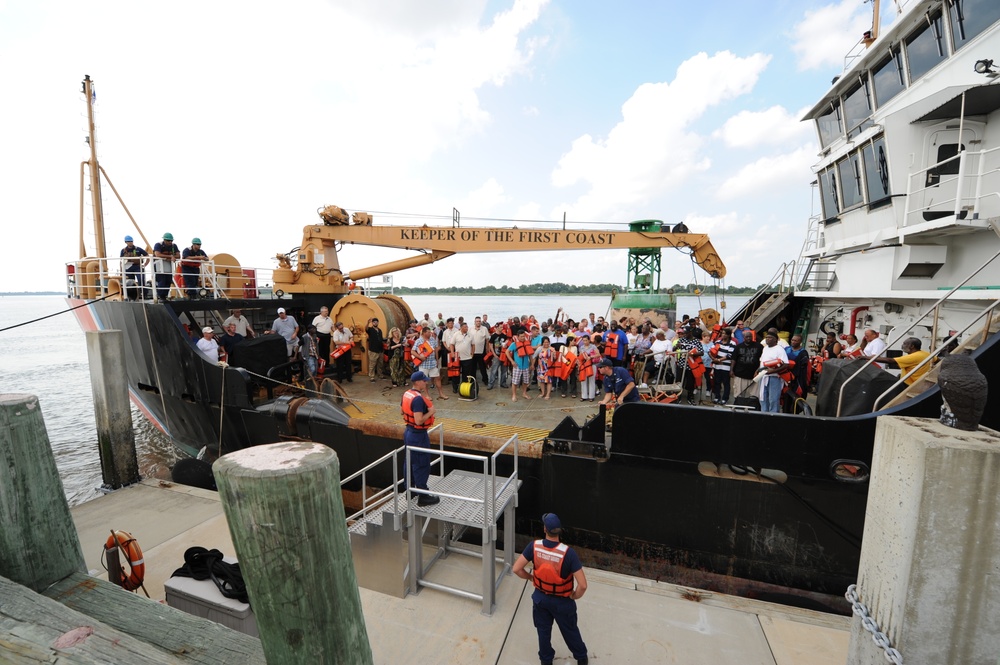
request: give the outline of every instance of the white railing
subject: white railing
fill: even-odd
[[[122,257],[88,258],[66,264],[66,292],[68,297],[91,300],[105,297],[153,301],[157,301],[155,259],[151,257]],[[273,282],[273,270],[220,264],[210,260],[201,263],[196,288],[200,297],[216,299],[256,299],[270,292],[270,286]],[[184,297],[186,290],[183,275],[176,260],[168,292],[173,297]],[[136,266],[137,261],[140,270],[128,270]]]
[[[953,156],[908,174],[903,226],[912,226],[924,222],[922,215],[925,211],[952,211],[956,221],[964,210],[969,220],[1000,215],[1000,194],[997,190],[1000,183],[1000,147],[979,151],[964,150]],[[958,173],[938,176],[938,180],[932,185],[925,184],[928,172],[958,160]],[[921,195],[930,192],[938,193],[946,197],[930,203],[923,202],[919,207],[912,204]],[[911,221],[911,215],[921,216]],[[992,186],[987,182],[992,180]],[[984,181],[986,185],[984,195]]]
[[[1000,257],[1000,252],[997,252],[958,284],[951,289],[915,318],[908,327],[896,335],[886,346],[887,350],[902,340],[903,336],[907,334],[966,284],[974,277]],[[838,395],[836,417],[841,417],[842,405],[846,387],[852,380],[861,375],[866,368],[876,361],[876,357],[872,356],[856,371],[841,384]],[[991,312],[999,301],[995,301],[993,305],[989,306],[961,331],[935,350],[932,357],[938,354],[948,344],[982,317]],[[876,404],[884,395],[884,394],[876,400]]]

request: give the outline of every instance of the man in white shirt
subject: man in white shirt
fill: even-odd
[[[780,412],[781,395],[785,382],[780,374],[788,369],[788,358],[783,348],[778,345],[778,331],[774,328],[769,328],[766,333],[765,344],[760,361],[760,371],[767,374],[760,379],[760,398],[762,411],[776,413]]]
[[[198,352],[206,361],[214,365],[218,364],[219,358],[219,346],[214,337],[214,331],[212,327],[207,326],[202,329],[203,336],[196,344]]]
[[[454,351],[458,353],[461,368],[460,375],[457,379],[452,379],[453,388],[457,388],[455,383],[460,383],[468,376],[474,376],[475,370],[475,364],[473,360],[473,354],[474,342],[472,333],[469,331],[468,324],[463,322],[460,329],[452,336],[452,342],[454,346]]]
[[[241,309],[232,309],[231,316],[226,319],[223,324],[223,328],[227,328],[231,324],[236,324],[236,333],[246,338],[254,338],[255,334],[249,322],[246,317],[242,315]]]
[[[335,360],[336,373],[338,381],[342,381],[353,382],[353,361],[351,349],[347,347]],[[336,322],[334,331],[332,334],[332,340],[334,347],[346,346],[353,343],[353,331],[346,329],[342,322]]]
[[[483,385],[488,384],[488,371],[485,362],[485,356],[486,348],[489,342],[490,334],[488,327],[483,324],[482,318],[477,316],[474,320],[474,326],[470,333],[472,340],[473,359],[474,369],[472,374],[474,377],[477,370],[482,376]]]
[[[324,362],[328,361],[330,352],[330,345],[334,322],[329,316],[329,311],[328,307],[324,306],[320,308],[320,313],[312,320],[312,325],[316,327],[316,339],[319,356]]]
[[[872,329],[865,329],[864,334],[865,344],[863,348],[863,353],[866,358],[879,357],[885,354],[886,348],[886,344],[877,332]],[[884,363],[873,363],[883,369],[885,368]]]

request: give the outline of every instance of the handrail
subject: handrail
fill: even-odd
[[[983,317],[989,314],[1000,305],[1000,298],[982,311],[969,323],[961,330],[957,331],[946,340],[923,360],[914,367],[907,376],[913,375],[922,367],[930,363],[939,356],[942,351],[955,341],[964,333],[979,322]],[[879,402],[898,386],[906,381],[901,372],[900,378],[874,400],[872,412],[877,412]],[[989,326],[992,319],[991,315],[986,321],[984,325],[984,331],[988,335]],[[916,380],[921,380],[922,376],[916,378]]]
[[[494,498],[502,494],[512,483],[517,481],[518,475],[519,443],[518,435],[515,432],[491,457],[493,492]],[[508,477],[498,492],[495,487],[496,479],[496,467],[498,458],[512,443],[514,447],[513,455],[514,461],[514,468],[512,474]],[[495,516],[495,506],[494,508],[494,518]]]
[[[962,150],[954,155],[929,166],[910,172],[907,177],[906,200],[903,217],[903,227],[908,226],[911,214],[929,209],[927,205],[913,210],[910,205],[913,195],[955,183],[956,190],[953,198],[936,201],[934,205],[954,204],[952,211],[956,217],[960,214],[963,202],[970,197],[964,196],[962,190],[966,180],[975,179],[975,191],[971,198],[973,203],[972,213],[974,217],[980,213],[980,202],[996,192],[982,193],[982,183],[985,177],[1000,172],[1000,167],[994,167],[988,170],[984,169],[988,156],[992,153],[1000,151],[1000,146],[976,151]],[[955,160],[959,160],[958,174],[942,177],[933,185],[913,188],[914,179]],[[971,159],[978,160],[975,174],[968,173],[967,162]]]
[[[964,285],[995,260],[1000,257],[1000,252],[997,252],[962,281],[951,289],[919,316],[901,333],[891,342],[886,345],[887,349],[899,342],[902,338],[914,328],[937,307],[948,299]],[[844,381],[840,388],[838,395],[837,408],[835,416],[840,418],[842,405],[845,387],[868,367],[877,360],[873,355],[853,374]]]

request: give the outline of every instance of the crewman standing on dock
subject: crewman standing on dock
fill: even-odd
[[[587,589],[587,580],[578,555],[572,548],[560,542],[561,522],[555,513],[546,513],[543,517],[544,538],[529,543],[512,568],[512,572],[520,578],[532,581],[535,588],[532,596],[533,606],[533,622],[538,634],[539,646],[538,654],[542,665],[551,665],[556,654],[551,645],[551,636],[553,620],[557,624],[566,643],[579,665],[586,665],[588,661],[587,649],[577,625],[577,610],[575,601],[583,596]],[[534,565],[531,573],[524,569],[530,561]]]

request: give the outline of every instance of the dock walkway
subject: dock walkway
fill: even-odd
[[[621,665],[648,663],[710,663],[748,665],[841,664],[846,661],[849,636],[849,618],[728,596],[587,568],[589,589],[579,604],[580,627],[591,654],[591,662]],[[498,587],[494,616],[481,615],[479,604],[431,589],[400,599],[362,588],[360,592],[367,629],[376,663],[484,663],[513,665],[537,663],[537,643],[531,617],[531,586],[511,575]],[[215,493],[152,479],[71,509],[88,567],[95,574],[104,572],[99,555],[111,528],[129,530],[143,547],[146,564],[146,586],[154,600],[164,599],[163,583],[183,562],[183,552],[195,544],[235,555],[220,501]],[[480,562],[465,556],[449,556],[433,567],[428,579],[457,587],[479,578]],[[558,663],[574,662],[561,637],[553,636]]]

